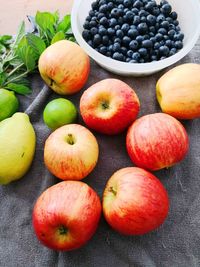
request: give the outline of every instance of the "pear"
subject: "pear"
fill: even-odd
[[[0,184],[7,184],[15,180],[17,180],[24,176],[28,170],[32,162],[35,153],[36,137],[35,132],[27,114],[18,112],[11,117],[4,120],[0,122]]]

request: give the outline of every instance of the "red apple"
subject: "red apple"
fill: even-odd
[[[167,193],[164,187],[156,177],[150,173],[142,169],[134,167],[130,167],[121,169],[114,173],[107,183],[103,196],[103,211],[105,218],[112,228],[121,233],[127,235],[139,235],[147,233],[155,229],[161,225],[167,217],[169,206],[169,202]]]
[[[95,167],[98,159],[99,150],[97,141],[93,134],[89,130],[82,126],[77,124],[70,124],[61,127],[54,131],[48,138],[45,143],[44,152],[44,158],[45,164],[48,169],[52,173],[57,177],[64,180],[80,180],[87,176]]]
[[[34,207],[33,214],[33,225],[37,238],[46,246],[52,249],[66,251],[76,249],[84,245],[92,236],[95,232],[101,215],[101,205],[100,200],[95,191],[85,183],[78,181],[64,181],[53,186],[44,191],[38,199]]]
[[[176,119],[169,115],[161,113],[157,113],[144,116],[135,121],[130,127],[127,134],[126,143],[128,153],[132,161],[138,166],[145,169],[154,170],[158,170],[163,168],[170,167],[184,159],[189,147],[189,143],[188,136],[182,124]]]
[[[87,81],[90,69],[90,63],[88,55],[84,51],[80,46],[73,42],[65,40],[62,40],[55,43],[50,46],[41,54],[38,65],[41,76],[48,86],[52,89],[57,93],[62,95],[66,95],[73,94],[79,91],[84,85]]]
[[[134,90],[125,83],[119,80],[115,79],[105,79],[93,85],[83,93],[80,102],[80,111],[84,121],[88,127],[97,131],[98,132],[111,135],[113,134],[117,134],[125,130],[136,118],[138,114],[140,106],[139,100]]]

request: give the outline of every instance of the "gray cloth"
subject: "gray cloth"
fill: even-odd
[[[21,111],[27,111],[35,128],[37,136],[37,144],[35,157],[31,169],[24,178],[9,185],[0,187],[0,267],[52,267],[56,266],[77,267],[143,267],[195,267],[200,266],[200,147],[200,119],[184,122],[190,139],[190,150],[185,160],[179,164],[167,170],[159,171],[155,173],[166,187],[170,198],[170,212],[167,220],[159,229],[144,236],[130,237],[123,236],[113,231],[107,224],[102,216],[98,229],[91,241],[84,247],[76,251],[59,253],[48,249],[40,244],[34,234],[32,226],[32,209],[37,198],[45,189],[59,181],[45,168],[43,160],[43,149],[45,140],[51,132],[43,123],[42,114],[45,104],[58,96],[46,87],[43,88],[43,81],[38,77],[32,77],[32,83],[33,93],[29,96],[20,96]],[[111,175],[117,170],[124,167],[133,165],[128,157],[125,147],[125,133],[114,137],[102,135],[95,133],[100,147],[100,155],[98,163],[95,169],[84,181],[96,190],[101,198],[105,183]],[[81,92],[68,98],[79,107],[79,100],[84,90],[97,81],[110,77],[119,78],[134,88],[140,98],[141,104],[140,116],[160,111],[155,94],[155,85],[157,80],[166,70],[151,76],[142,78],[124,77],[119,77],[104,70],[91,61],[91,73],[87,83]],[[193,62],[200,63],[200,40],[191,53],[177,64],[185,62]],[[83,124],[81,119],[79,115],[79,123]]]

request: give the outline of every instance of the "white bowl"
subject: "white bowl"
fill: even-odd
[[[196,43],[199,37],[200,33],[200,0],[169,0],[169,2],[172,6],[174,11],[178,12],[178,18],[180,25],[181,29],[185,36],[184,41],[184,46],[179,52],[172,56],[168,58],[156,62],[146,63],[129,63],[121,62],[105,56],[99,53],[87,44],[85,40],[82,38],[83,24],[88,13],[91,8],[91,4],[95,0],[75,0],[72,10],[71,17],[72,29],[75,37],[80,46],[85,50],[85,52],[101,66],[106,69],[114,73],[122,75],[137,76],[143,76],[152,74],[161,70],[175,63],[181,59],[187,54],[189,53]]]

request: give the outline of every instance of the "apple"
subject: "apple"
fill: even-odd
[[[170,70],[161,77],[158,81],[156,86],[157,98],[160,105],[162,111],[175,117],[179,119],[192,119],[200,117],[200,64],[194,64],[188,63],[190,64],[183,64],[174,68]]]
[[[84,85],[87,81],[90,69],[90,63],[88,55],[84,51],[80,46],[73,42],[65,40],[62,40],[55,43],[50,46],[40,55],[38,67],[41,76],[48,86],[52,89],[57,93],[61,95],[68,95],[73,94],[79,91]]]
[[[33,211],[33,225],[37,238],[46,246],[51,249],[62,251],[67,251],[79,248],[85,244],[94,234],[98,225],[101,213],[101,205],[99,197],[93,189],[83,182],[77,181],[64,181],[49,188],[40,195],[35,204]]]
[[[93,129],[98,132],[110,135],[121,133],[123,131],[135,120],[138,114],[140,106],[139,100],[134,90],[125,83],[117,79],[105,79],[93,85],[84,92],[81,98],[80,103],[80,111],[82,116],[85,123],[89,128]]]
[[[95,167],[98,159],[99,150],[97,141],[93,134],[87,129],[83,126],[76,124],[70,124],[61,127],[54,131],[47,139],[45,143],[44,152],[44,160],[45,164],[49,171],[57,177],[63,180],[80,180],[87,176]]]
[[[108,181],[103,194],[103,212],[106,220],[114,230],[126,235],[141,235],[149,232],[159,227],[165,220],[168,214],[169,206],[169,202],[167,193],[161,182],[152,174],[142,169],[134,167],[128,167],[119,170],[113,174]]]
[[[170,167],[184,159],[188,151],[189,146],[189,142],[187,133],[182,124],[176,119],[169,115],[161,113],[156,113],[141,117],[132,124],[128,130],[126,141],[127,150],[129,155],[131,159],[137,166],[146,169],[153,170],[158,170],[163,168]]]

